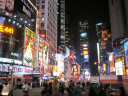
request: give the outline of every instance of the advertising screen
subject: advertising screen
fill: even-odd
[[[64,71],[64,58],[63,54],[58,53],[57,55],[56,53],[56,57],[57,65],[55,69],[58,69],[54,71],[57,72],[60,76]]]
[[[23,61],[23,65],[30,66],[31,66],[31,67],[35,65],[36,55],[36,33],[35,33],[26,27],[25,28],[25,32],[24,36],[25,34],[24,45],[24,54]]]
[[[124,69],[123,66],[124,68],[123,64],[124,66],[123,59],[124,58],[119,58],[117,59],[116,59],[115,63],[116,75],[124,75],[123,70]]]
[[[38,56],[38,61],[40,66],[40,70],[41,74],[47,73],[46,72],[48,64],[48,52],[49,46],[48,48],[49,45],[48,44],[40,34],[39,41],[39,50],[38,54],[39,58]]]
[[[125,56],[126,67],[127,65],[128,67],[128,41],[124,43]]]

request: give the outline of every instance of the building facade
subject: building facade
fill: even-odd
[[[127,4],[127,0],[109,0],[109,4],[110,16],[111,25],[112,37],[113,41],[117,39],[122,38],[126,36],[128,31],[127,24],[128,26],[128,18],[127,17],[128,13],[127,9],[128,11]]]
[[[63,46],[64,48],[65,44],[65,0],[59,0],[58,3],[58,35],[59,33],[58,38],[58,46]]]
[[[87,70],[90,74],[91,69],[90,71],[89,55],[89,46],[88,31],[89,31],[88,28],[89,24],[88,26],[88,21],[86,20],[84,21],[79,21],[79,30],[80,44],[80,48],[79,53],[80,51],[80,57],[81,71],[81,77],[82,75],[83,79],[86,79],[87,78],[85,73],[86,73]]]
[[[57,17],[58,11],[57,13],[58,8],[58,4],[57,0],[46,0],[45,3],[44,19],[45,24],[44,22],[44,28],[46,32],[47,38],[47,40],[49,44],[49,58],[50,62],[49,63],[53,64],[54,63],[54,59],[53,61],[56,51],[57,53]]]
[[[33,70],[33,66],[37,65],[36,60],[36,20],[36,12],[37,12],[36,8],[30,0],[12,0],[11,2],[8,0],[5,3],[5,0],[1,0],[0,3],[0,5],[3,5],[0,8],[0,37],[1,41],[0,42],[1,43],[0,48],[0,62],[1,70],[0,72],[7,73],[8,73],[7,76],[9,76],[10,72],[13,72],[17,76],[22,76],[25,74],[31,74]],[[7,29],[9,30],[6,30]]]

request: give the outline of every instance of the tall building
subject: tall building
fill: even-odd
[[[45,0],[36,0],[36,4],[38,11],[37,20],[38,18],[38,27],[39,25],[38,32],[41,33],[45,33],[44,26],[44,14],[45,10],[44,12],[45,8]]]
[[[47,38],[47,40],[49,44],[49,58],[50,62],[49,63],[53,64],[54,62],[54,57],[57,50],[57,18],[58,8],[58,4],[57,0],[45,0],[45,4],[44,17],[44,28],[46,32]]]
[[[58,0],[58,46],[63,46],[64,48],[65,44],[65,0]]]
[[[72,35],[71,37],[72,33],[71,35],[70,24],[70,22],[69,24],[70,20],[70,17],[68,12],[68,8],[66,11],[65,18],[65,45],[70,48],[74,47],[73,46],[72,39],[71,40]]]
[[[39,45],[38,60],[40,67],[40,71],[42,75],[50,73],[50,74],[52,73],[52,69],[51,66],[55,64],[55,54],[57,50],[57,15],[58,5],[57,0],[37,0],[36,3],[36,5],[38,9],[38,23],[39,27],[38,30],[39,36],[38,41]]]
[[[0,70],[1,74],[6,74],[5,76],[9,77],[10,72],[14,74],[16,75],[14,76],[23,76],[26,74],[31,74],[35,65],[37,65],[36,60],[36,18],[37,10],[36,8],[30,0],[0,0],[0,40],[0,68],[3,68],[1,69]],[[5,69],[7,70],[4,70]]]
[[[88,33],[89,29],[88,31],[88,21],[86,20],[84,21],[79,21],[79,31],[80,43],[79,47],[80,45],[79,49],[80,57],[80,61],[83,77],[85,74],[84,75],[85,71],[89,70],[87,71],[90,71],[89,54],[89,46]]]
[[[65,6],[66,2],[65,0],[58,0],[58,46],[61,47],[65,48],[66,46],[70,48],[71,46],[70,32],[69,27],[69,15],[67,11],[69,10],[65,8],[67,7],[65,7],[66,5]]]
[[[36,5],[38,10],[37,19],[38,31],[37,29],[38,33],[38,54],[37,58],[39,66],[39,69],[42,76],[47,73],[47,71],[49,60],[48,58],[49,54],[48,55],[49,51],[48,48],[49,50],[49,44],[48,44],[46,31],[44,27],[45,22],[44,21],[44,14],[46,13],[45,10],[45,6],[46,8],[45,3],[46,5],[45,1],[47,0],[36,0]]]

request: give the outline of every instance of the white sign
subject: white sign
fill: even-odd
[[[6,58],[1,58],[0,56],[0,62],[7,63],[9,63],[21,65],[22,63],[22,61],[14,59]]]
[[[12,69],[15,75],[16,74],[31,74],[33,70],[33,68],[22,66],[14,65],[12,66],[8,64],[0,64],[0,72],[11,72]]]
[[[117,75],[123,75],[123,65],[122,61],[118,61],[120,62],[115,62],[116,74]]]

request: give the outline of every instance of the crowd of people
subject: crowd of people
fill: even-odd
[[[119,94],[117,95],[116,93],[115,95],[109,94],[110,92],[110,86],[109,84],[107,85],[92,83],[88,82],[84,83],[86,82],[76,82],[70,81],[68,82],[49,82],[51,83],[45,82],[44,81],[43,86],[42,89],[43,87],[41,94],[41,96],[126,96],[124,91],[120,88]]]
[[[41,91],[40,95],[43,96],[128,96],[124,94],[126,93],[125,92],[122,86],[119,87],[120,90],[117,92],[115,92],[120,94],[114,94],[116,95],[110,94],[110,86],[111,88],[110,84],[105,85],[100,83],[83,82],[81,81],[76,82],[71,80],[72,81],[64,82],[56,80],[52,80],[54,81],[46,81],[42,82]],[[5,82],[5,83],[1,85],[0,83],[0,94],[1,92],[0,96],[13,96],[12,91],[13,90],[11,85],[9,84],[12,82]],[[21,89],[23,93],[23,96],[31,96],[30,89],[31,91],[32,86],[28,82],[24,82]],[[17,86],[16,88],[18,88]]]

